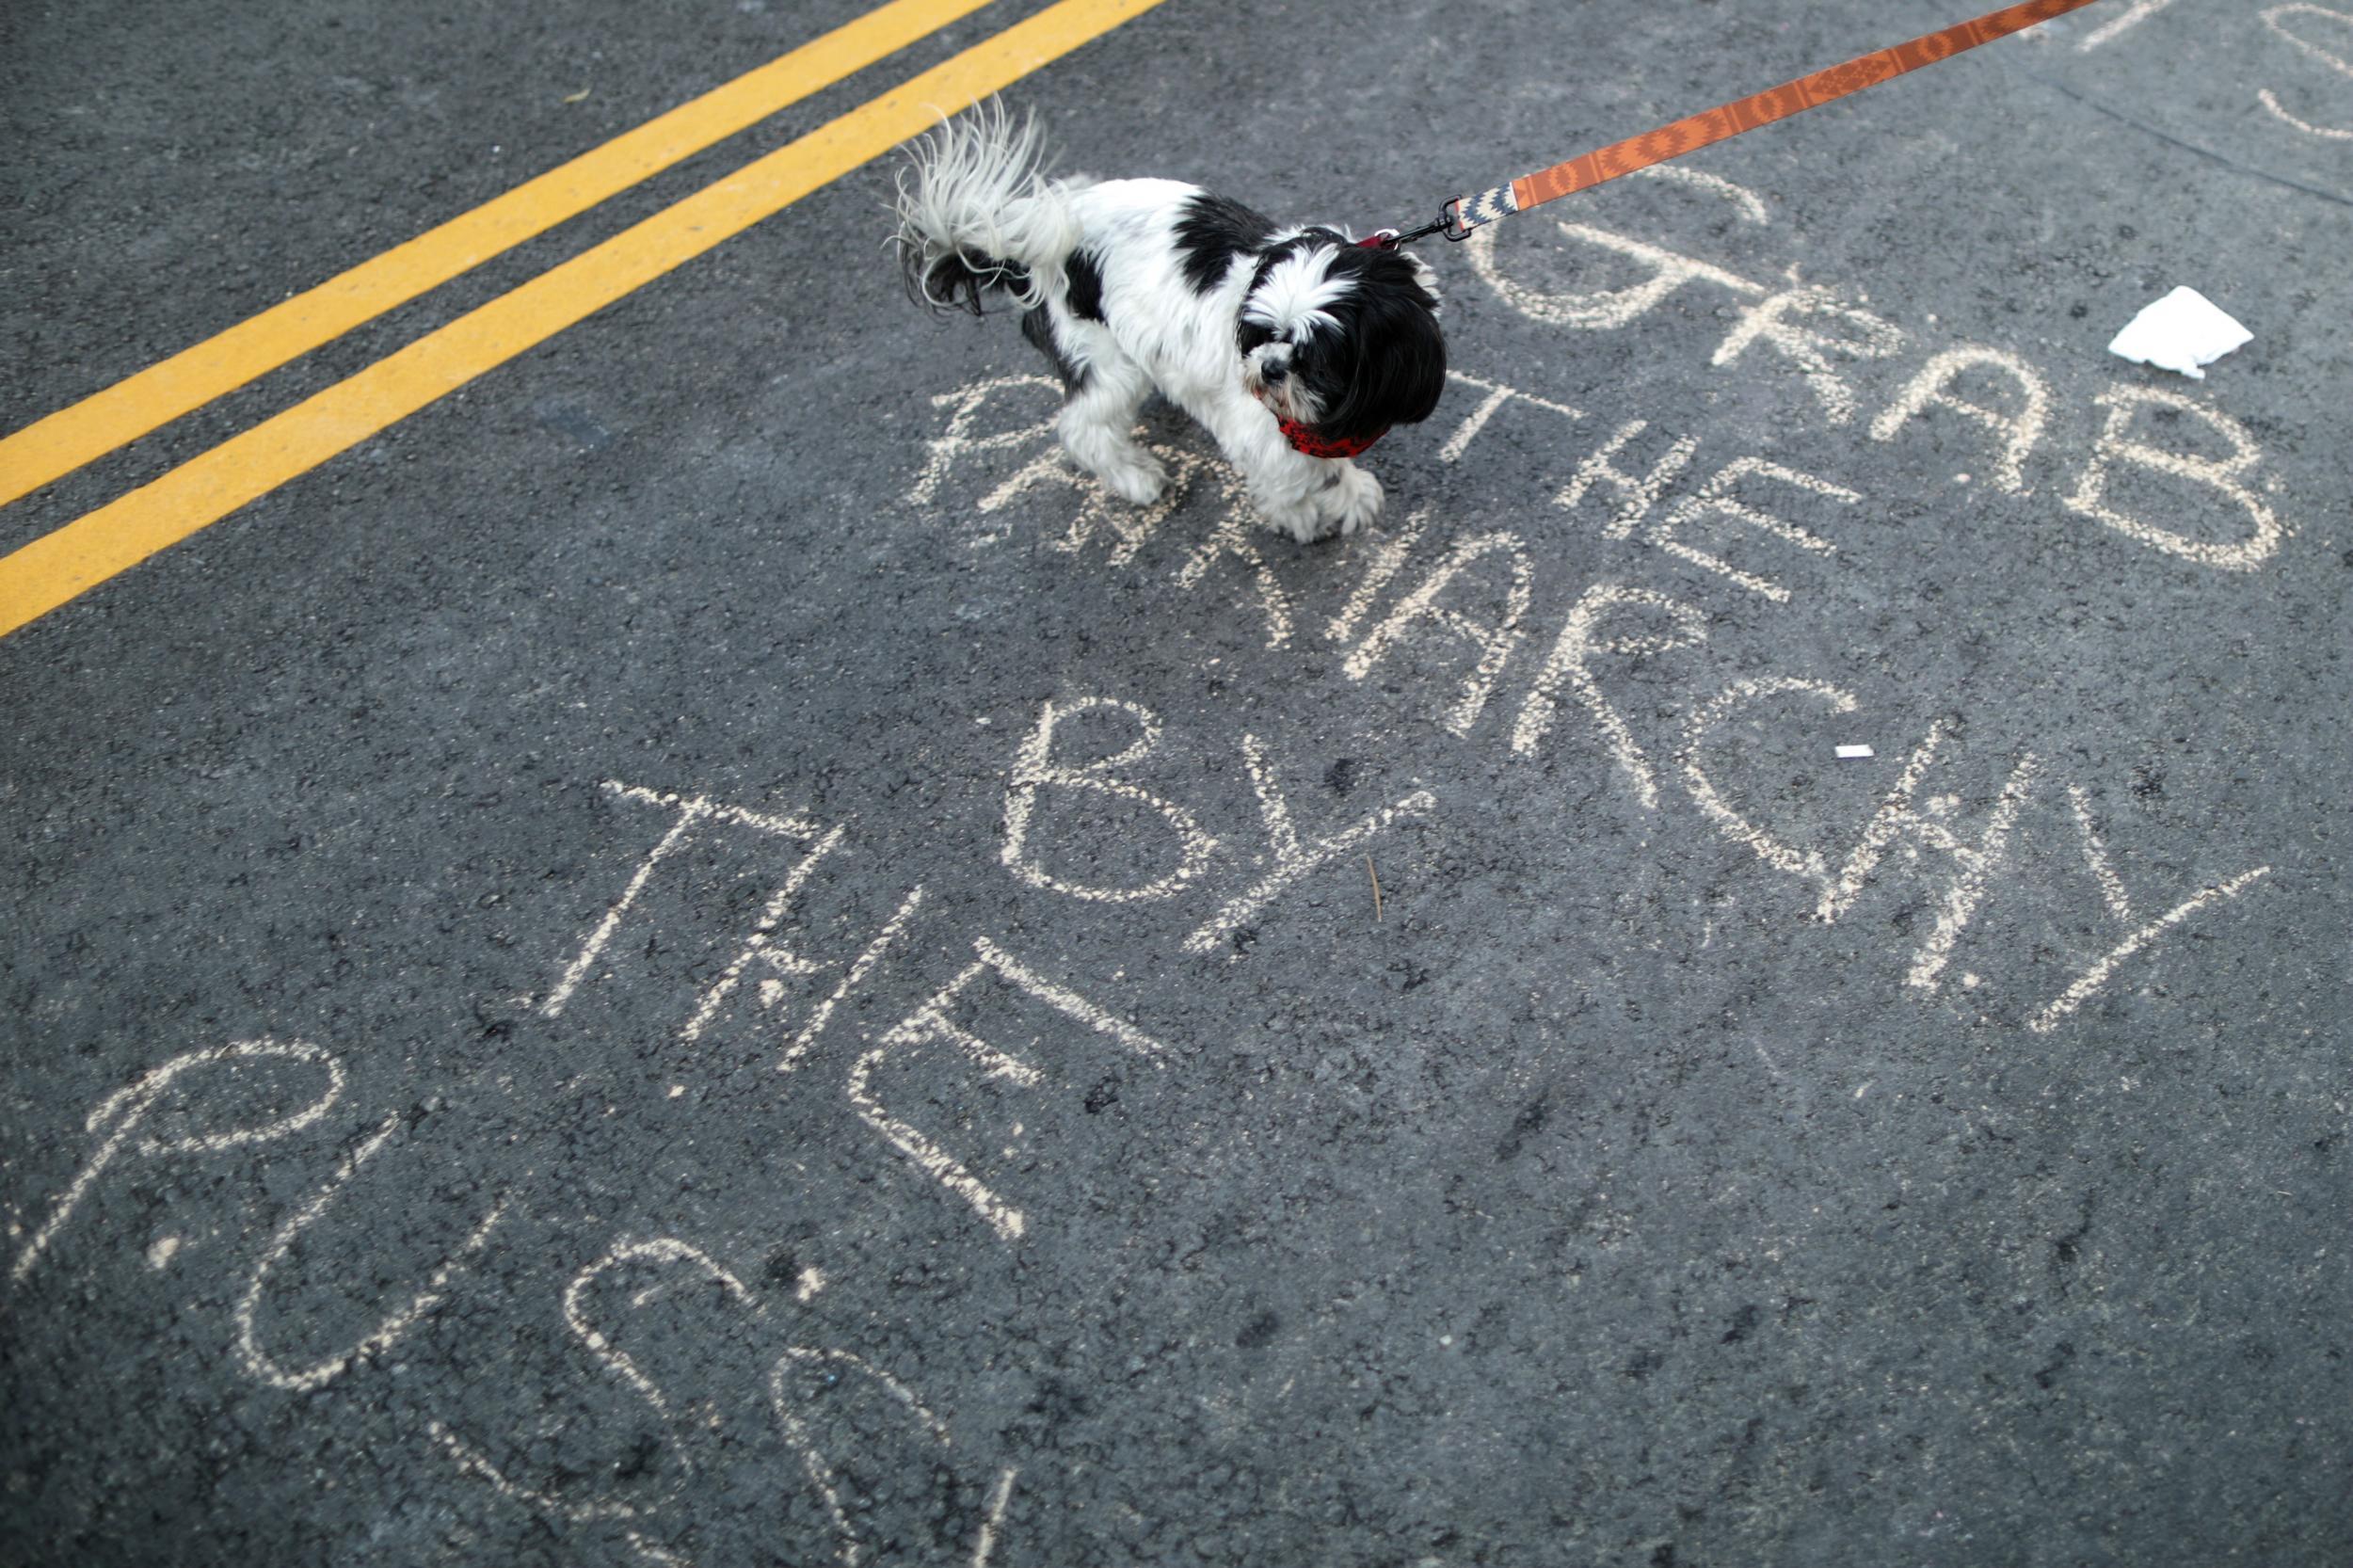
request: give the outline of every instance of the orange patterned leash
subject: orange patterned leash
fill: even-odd
[[[1567,161],[1477,195],[1449,200],[1437,224],[1389,239],[1392,244],[1441,232],[1460,241],[1480,226],[1814,108],[2091,4],[2094,0],[2026,0],[1985,16],[1847,62]]]

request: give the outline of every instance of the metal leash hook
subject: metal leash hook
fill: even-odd
[[[1437,220],[1418,228],[1402,232],[1394,228],[1383,228],[1356,243],[1369,248],[1394,249],[1434,234],[1443,234],[1450,242],[1458,242],[1468,237],[1473,228],[1462,222],[1460,216],[1460,198],[1454,198],[1445,204]]]

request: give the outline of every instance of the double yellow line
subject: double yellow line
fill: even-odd
[[[400,349],[371,366],[0,559],[1,637],[370,437],[926,129],[937,116],[990,95],[1162,2],[1159,0],[1062,0]],[[229,392],[990,2],[986,0],[897,0],[347,272],[0,440],[0,506]]]

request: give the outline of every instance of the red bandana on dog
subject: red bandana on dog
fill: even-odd
[[[1353,458],[1361,455],[1386,434],[1385,427],[1367,437],[1349,439],[1324,437],[1310,427],[1291,420],[1280,419],[1278,423],[1281,431],[1294,449],[1305,456],[1325,459]]]

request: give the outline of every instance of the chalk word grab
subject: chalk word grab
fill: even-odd
[[[1476,275],[1506,305],[1533,323],[1572,331],[1615,331],[1635,325],[1687,290],[1729,299],[1737,318],[1708,360],[1713,369],[1774,363],[1800,376],[1821,423],[1841,429],[1862,422],[1866,400],[1850,366],[1901,360],[1912,352],[1911,333],[1836,289],[1816,284],[1759,281],[1719,264],[1589,223],[1553,219],[1552,231],[1589,255],[1596,253],[1634,280],[1612,287],[1566,291],[1529,280],[1522,272],[1534,225],[1502,239],[1503,224],[1478,230],[1465,246]],[[2292,531],[2270,504],[2278,481],[2254,478],[2265,453],[2246,426],[2215,408],[2164,389],[2119,381],[2094,399],[2100,427],[2060,504],[2141,546],[2219,570],[2244,573],[2267,565]],[[1960,343],[1936,346],[1865,424],[1875,442],[1899,442],[1917,421],[1956,419],[1984,434],[1998,488],[2024,497],[2029,461],[2048,443],[2054,397],[2048,376],[2020,355],[1992,345]],[[1761,196],[1719,177],[1670,167],[1644,172],[1727,203],[1740,221],[1757,227],[1770,222]],[[2126,476],[2167,496],[2165,504],[2120,500],[2119,480]],[[2158,440],[2151,427],[2168,421],[2185,436]],[[2186,532],[2185,519],[2211,531]]]

